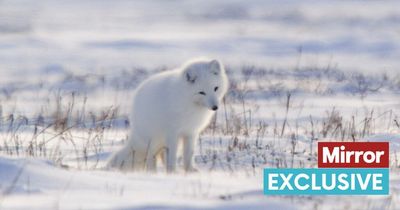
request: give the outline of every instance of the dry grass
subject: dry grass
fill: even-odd
[[[304,106],[300,100],[302,94],[311,94],[319,96],[334,95],[343,90],[352,95],[359,95],[361,101],[370,94],[384,89],[394,91],[400,89],[396,77],[390,79],[386,76],[373,80],[373,77],[361,74],[346,74],[331,67],[324,69],[299,69],[287,71],[260,68],[253,66],[245,66],[238,72],[228,68],[231,87],[223,102],[222,112],[213,119],[209,126],[203,133],[199,143],[200,153],[197,159],[198,164],[203,164],[212,170],[221,168],[232,171],[244,166],[254,170],[268,165],[276,167],[297,167],[314,166],[316,158],[315,145],[319,140],[359,141],[370,135],[378,133],[390,133],[400,130],[397,109],[377,110],[365,107],[359,112],[350,115],[343,113],[335,107],[327,109],[324,116],[309,114],[308,120],[292,117],[302,113]],[[58,90],[49,95],[48,102],[33,118],[14,112],[5,114],[1,106],[0,124],[2,139],[0,143],[0,153],[12,156],[26,156],[47,158],[62,166],[66,166],[65,159],[74,156],[76,161],[74,166],[81,169],[95,168],[101,160],[101,155],[105,153],[105,145],[109,146],[115,143],[106,138],[107,133],[125,132],[129,125],[126,113],[121,113],[117,104],[94,111],[87,103],[92,100],[90,95],[74,91],[70,92]],[[111,78],[114,82],[119,80],[118,86],[131,90],[148,75],[147,71],[139,68],[131,73],[126,72],[119,78]],[[281,101],[283,113],[277,114],[271,118],[260,118],[256,116],[260,109],[259,101],[276,100]],[[105,88],[108,84],[104,76],[98,76],[99,87]],[[340,83],[343,88],[336,90],[332,87]],[[136,85],[128,84],[126,78],[130,78]],[[74,75],[69,75],[67,80],[75,79]],[[88,77],[78,77],[82,81],[86,81]],[[153,71],[164,71],[165,67]],[[65,144],[70,149],[64,150]],[[7,99],[12,100],[12,94]],[[328,81],[335,81],[333,85]],[[289,86],[288,81],[294,84]]]

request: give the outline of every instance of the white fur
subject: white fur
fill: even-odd
[[[184,169],[187,171],[193,170],[192,159],[194,146],[199,134],[208,124],[215,112],[212,108],[219,105],[228,88],[228,80],[224,68],[218,60],[201,59],[186,62],[181,68],[157,74],[144,81],[137,89],[134,96],[133,107],[130,119],[131,125],[131,130],[129,139],[124,147],[113,155],[109,161],[107,166],[110,168],[118,168],[124,170],[142,170],[146,169],[152,172],[156,167],[156,159],[158,155],[166,162],[167,171],[172,172],[176,170],[176,165],[177,149],[179,140],[182,140],[183,146],[183,153]],[[205,95],[199,93],[204,91]]]

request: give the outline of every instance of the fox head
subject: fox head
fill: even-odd
[[[186,87],[192,96],[191,98],[196,105],[210,110],[215,111],[219,108],[221,101],[223,97],[227,91],[228,87],[228,80],[223,65],[217,60],[202,59],[202,60],[191,61],[184,65],[183,70],[183,78],[185,81]]]

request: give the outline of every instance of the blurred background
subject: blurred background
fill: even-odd
[[[108,73],[135,66],[157,67],[161,65],[176,65],[189,58],[200,55],[215,56],[232,65],[254,64],[267,66],[271,68],[292,68],[297,65],[320,66],[332,65],[344,70],[375,71],[396,71],[399,67],[399,42],[400,7],[397,1],[320,1],[262,1],[258,0],[242,1],[135,1],[118,0],[114,1],[77,1],[54,1],[0,0],[0,47],[1,70],[17,72],[38,71],[45,73],[61,71]],[[304,57],[301,63],[297,63],[300,52]]]
[[[87,93],[105,85],[113,88],[124,89],[136,86],[131,72],[136,72],[177,67],[188,59],[198,56],[206,56],[219,58],[228,66],[233,68],[252,65],[279,71],[309,68],[320,69],[337,69],[344,72],[384,73],[394,76],[400,69],[399,49],[400,29],[400,3],[396,1],[311,1],[262,1],[258,0],[242,1],[129,1],[125,0],[105,1],[76,0],[64,1],[56,1],[0,0],[0,101],[10,98],[16,91],[20,91],[19,97],[28,92],[36,91],[33,100],[41,98],[42,90],[62,90],[83,92]],[[26,112],[33,109],[26,110],[16,105],[12,108]],[[114,100],[122,100],[127,97],[114,95]]]

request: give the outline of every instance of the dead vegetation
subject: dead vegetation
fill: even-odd
[[[312,167],[316,163],[316,143],[321,140],[352,141],[360,141],[373,134],[398,132],[400,128],[397,110],[391,108],[387,109],[361,107],[352,113],[346,113],[334,106],[326,109],[324,114],[305,112],[302,97],[323,97],[339,94],[360,95],[359,100],[363,100],[369,95],[383,90],[397,92],[396,77],[392,80],[384,76],[376,81],[369,76],[361,74],[346,74],[333,68],[321,69],[299,69],[288,71],[269,70],[252,66],[244,66],[239,72],[228,68],[231,86],[229,92],[223,102],[223,108],[215,117],[208,128],[204,131],[199,141],[199,153],[196,158],[197,164],[212,170],[218,169],[233,171],[244,168],[253,171],[266,166],[281,167]],[[47,101],[34,116],[27,116],[16,112],[4,113],[2,106],[0,110],[0,127],[2,139],[0,143],[0,153],[12,156],[26,156],[46,158],[61,166],[82,169],[96,168],[110,150],[115,150],[114,146],[125,139],[129,125],[126,112],[120,112],[120,104],[94,109],[87,104],[93,99],[87,88],[88,77],[79,77],[83,89],[79,91],[51,90]],[[119,80],[117,91],[134,89],[135,85],[128,85],[126,78],[131,78],[136,84],[148,75],[146,70],[139,69],[129,73],[124,70],[123,77],[113,77],[108,80],[103,76],[90,75],[90,87],[106,88],[112,80],[115,84]],[[264,101],[276,101],[276,108],[266,115],[260,115],[260,111],[265,110]],[[65,81],[74,80],[75,76],[69,75]],[[13,100],[5,95],[2,100]],[[392,165],[398,166],[397,162]]]

